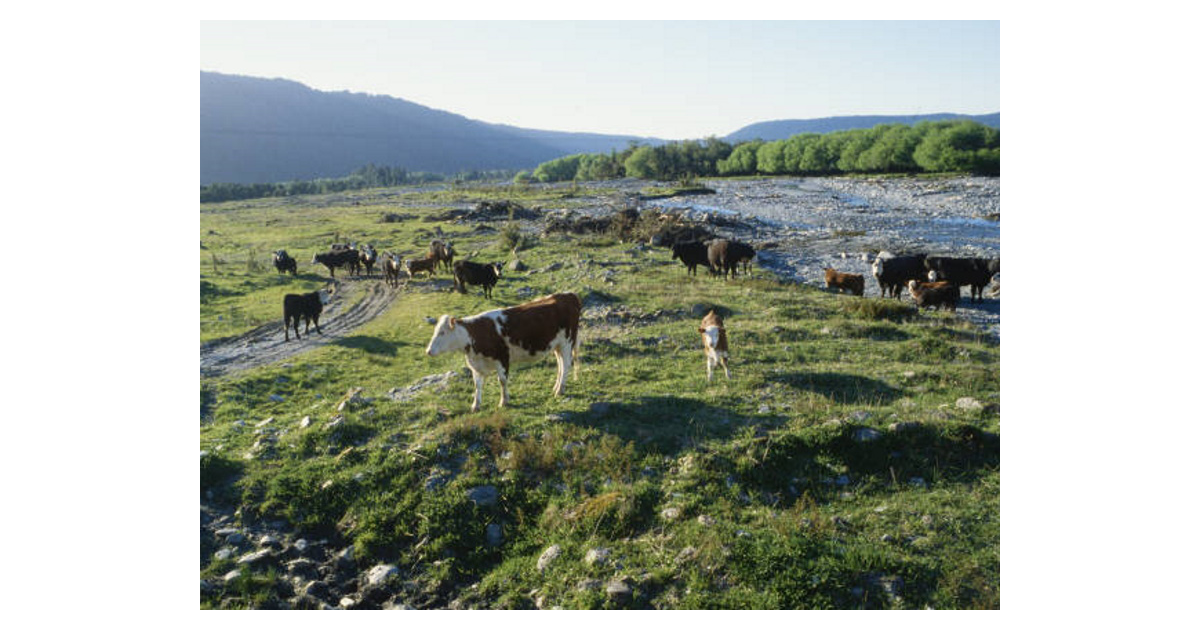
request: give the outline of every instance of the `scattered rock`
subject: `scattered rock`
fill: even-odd
[[[376,586],[385,583],[390,577],[400,574],[396,565],[388,564],[381,564],[373,567],[369,570],[366,576],[366,584],[372,586]]]
[[[492,523],[487,526],[486,531],[486,536],[487,544],[493,547],[500,546],[503,542],[503,531],[502,526],[496,523]]]
[[[253,564],[269,557],[273,554],[271,549],[262,549],[255,552],[251,552],[244,555],[238,560],[238,564]]]
[[[875,429],[868,427],[862,427],[855,431],[852,438],[857,442],[868,442],[873,441],[882,437],[881,433]]]
[[[596,548],[588,551],[584,559],[585,563],[589,565],[594,565],[598,564],[602,565],[606,563],[611,554],[611,550],[607,548]]]
[[[695,557],[697,550],[695,546],[686,546],[676,556],[674,560],[677,565],[688,561]]]
[[[712,517],[705,515],[701,515],[697,517],[697,522],[704,526],[709,526],[714,525],[715,521]]]
[[[226,547],[217,551],[214,555],[214,559],[218,561],[222,561],[231,559],[236,553],[235,549],[231,547]]]
[[[956,408],[966,410],[978,410],[983,409],[983,404],[979,401],[971,397],[960,397],[955,404]]]
[[[537,568],[540,572],[544,572],[546,568],[556,559],[558,558],[562,551],[560,545],[554,544],[549,547],[542,553],[537,562]]]
[[[510,261],[506,268],[510,271],[519,272],[526,271],[530,268],[519,259],[515,259]]]
[[[299,428],[303,429],[308,427],[311,423],[311,416],[306,416],[300,420],[299,424]]]
[[[680,514],[680,509],[673,507],[668,507],[661,511],[660,516],[665,520],[674,520],[678,518]]]
[[[225,574],[222,579],[226,582],[230,582],[239,578],[242,574],[241,569],[235,569]]]
[[[595,579],[582,579],[577,585],[576,589],[579,591],[595,590],[600,588],[604,584],[599,580]]]
[[[496,504],[499,497],[499,493],[496,487],[491,485],[486,485],[473,488],[467,491],[466,495],[468,499],[483,507],[491,506]]]
[[[609,600],[619,603],[624,603],[630,600],[632,596],[632,588],[623,580],[613,580],[606,585],[606,594]]]

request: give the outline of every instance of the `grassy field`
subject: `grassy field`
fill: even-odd
[[[543,236],[517,256],[533,271],[561,262],[551,272],[506,272],[490,301],[471,293],[404,291],[388,311],[349,337],[281,363],[201,382],[201,500],[237,512],[240,525],[282,522],[291,536],[352,547],[360,572],[380,563],[399,567],[388,588],[413,607],[510,608],[999,608],[999,348],[953,317],[786,283],[757,270],[753,279],[732,281],[688,276],[666,249],[646,249],[602,237]],[[410,254],[425,250],[436,226],[476,261],[510,260],[497,231],[424,219],[459,203],[505,199],[548,209],[587,203],[578,190],[498,187],[423,192],[373,191],[335,196],[234,202],[201,207],[201,341],[225,338],[278,319],[282,293],[314,290],[328,280],[325,268],[307,264],[336,237]],[[493,377],[485,384],[483,412],[468,413],[474,388],[461,356],[425,357],[432,328],[426,318],[472,314],[556,291],[575,291],[585,300],[582,363],[564,398],[553,398],[554,360],[518,367],[510,377],[511,407],[497,411],[499,389]],[[201,533],[201,577],[219,585],[200,596],[203,608],[280,606],[299,588],[279,566],[256,570],[224,583],[234,559],[215,559],[216,543]],[[733,379],[706,380],[697,325],[709,305],[726,309]],[[460,373],[441,391],[426,389],[404,403],[385,394],[451,369]],[[282,247],[300,262],[300,276],[277,276],[269,252]],[[468,494],[483,485],[497,489],[496,502],[475,502]],[[369,401],[337,410],[352,387]],[[552,544],[562,552],[541,571],[536,564]],[[618,579],[630,589],[628,595],[609,595],[605,587]],[[387,212],[415,215],[405,222],[382,222]],[[499,525],[503,542],[488,541],[490,525]]]

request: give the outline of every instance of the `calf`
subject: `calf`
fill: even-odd
[[[939,309],[945,307],[952,312],[955,312],[960,296],[959,287],[947,282],[922,283],[915,280],[910,280],[907,285],[909,292],[918,307],[935,307]]]
[[[431,242],[429,253],[427,257],[436,258],[446,270],[451,270],[455,252],[451,243],[443,241],[440,239],[436,239]]]
[[[577,358],[579,347],[579,321],[582,305],[575,293],[559,293],[509,308],[492,310],[461,319],[445,315],[440,316],[426,351],[427,356],[435,356],[448,352],[465,351],[467,365],[474,377],[475,393],[471,411],[480,411],[484,376],[496,372],[501,388],[500,408],[508,404],[507,380],[511,364],[537,360],[553,352],[558,364],[553,393],[558,397],[565,392],[566,375]]]
[[[373,268],[377,261],[378,254],[374,248],[368,244],[363,247],[359,253],[359,263],[365,268],[368,278],[372,272]]]
[[[708,258],[708,247],[702,242],[691,242],[675,243],[672,247],[672,260],[679,259],[687,268],[688,275],[695,275],[697,265],[703,265],[711,269]]]
[[[359,251],[352,249],[338,249],[322,253],[315,254],[311,264],[322,264],[328,268],[332,278],[336,277],[335,270],[336,268],[345,266],[357,276],[360,267],[359,256]]]
[[[491,298],[492,289],[501,276],[502,267],[500,263],[483,264],[461,260],[453,264],[454,286],[461,293],[466,293],[466,284],[482,286],[485,297]]]
[[[905,286],[908,281],[913,280],[921,281],[925,279],[926,273],[924,266],[925,254],[898,256],[885,251],[879,253],[872,265],[872,272],[879,284],[882,296],[887,297],[889,293],[899,300],[901,287]]]
[[[319,334],[323,334],[319,327],[319,318],[324,306],[330,302],[337,287],[331,287],[307,294],[288,294],[284,296],[283,306],[284,316],[285,341],[290,340],[288,332],[289,327],[294,327],[297,339],[300,340],[299,323],[302,317],[305,323],[305,332],[307,336],[310,322]]]
[[[382,264],[384,279],[390,286],[398,286],[400,272],[402,268],[402,262],[399,255],[385,252]]]
[[[842,273],[830,268],[824,268],[825,280],[827,288],[848,291],[854,295],[863,296],[864,292],[864,280],[863,275],[859,274]]]
[[[278,273],[282,274],[289,271],[294,277],[297,272],[297,264],[295,259],[291,258],[285,250],[279,250],[273,253],[273,263]]]
[[[722,317],[713,310],[710,310],[703,319],[698,330],[702,335],[703,348],[706,359],[707,380],[711,383],[714,366],[719,365],[723,368],[727,379],[730,379],[728,364],[729,355],[727,338]]]
[[[435,274],[437,263],[437,258],[427,257],[422,259],[413,259],[405,260],[403,264],[410,278],[414,276],[416,272],[427,272],[431,277]]]

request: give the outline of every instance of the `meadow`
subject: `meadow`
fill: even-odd
[[[326,286],[328,271],[308,261],[336,239],[363,242],[410,256],[423,254],[438,231],[454,243],[460,259],[525,263],[527,271],[506,270],[490,301],[474,286],[465,295],[447,290],[446,276],[411,279],[384,313],[352,332],[280,362],[201,380],[201,608],[574,608],[997,609],[1000,601],[999,345],[958,318],[887,300],[840,295],[782,280],[763,270],[735,280],[688,276],[667,250],[600,235],[541,234],[538,221],[513,222],[527,237],[515,253],[504,236],[507,223],[430,220],[455,208],[504,199],[544,210],[602,205],[610,192],[602,188],[475,185],[392,189],[206,204],[200,207],[200,341],[217,344],[262,326],[280,327],[282,296]],[[583,298],[581,364],[564,397],[553,398],[554,359],[518,366],[509,377],[511,406],[498,410],[499,385],[488,378],[481,413],[469,413],[474,386],[461,356],[424,356],[435,319],[445,313],[464,316],[565,290]],[[718,373],[707,383],[697,325],[709,307],[724,312],[732,356],[730,380]],[[270,264],[270,252],[282,248],[299,261],[298,276],[280,276]],[[380,277],[346,279],[337,271],[345,300]],[[406,390],[427,376],[450,373],[430,386]]]

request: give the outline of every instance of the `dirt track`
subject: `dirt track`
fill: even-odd
[[[227,373],[273,363],[333,342],[346,336],[355,329],[383,313],[393,302],[396,296],[409,291],[404,283],[394,289],[378,278],[336,279],[337,291],[331,304],[324,309],[321,318],[322,335],[310,328],[310,334],[304,336],[302,324],[300,340],[285,341],[282,320],[263,325],[243,335],[202,344],[200,352],[200,372],[202,377],[216,377]],[[444,280],[438,283],[428,283],[422,290],[444,288],[450,283]]]

